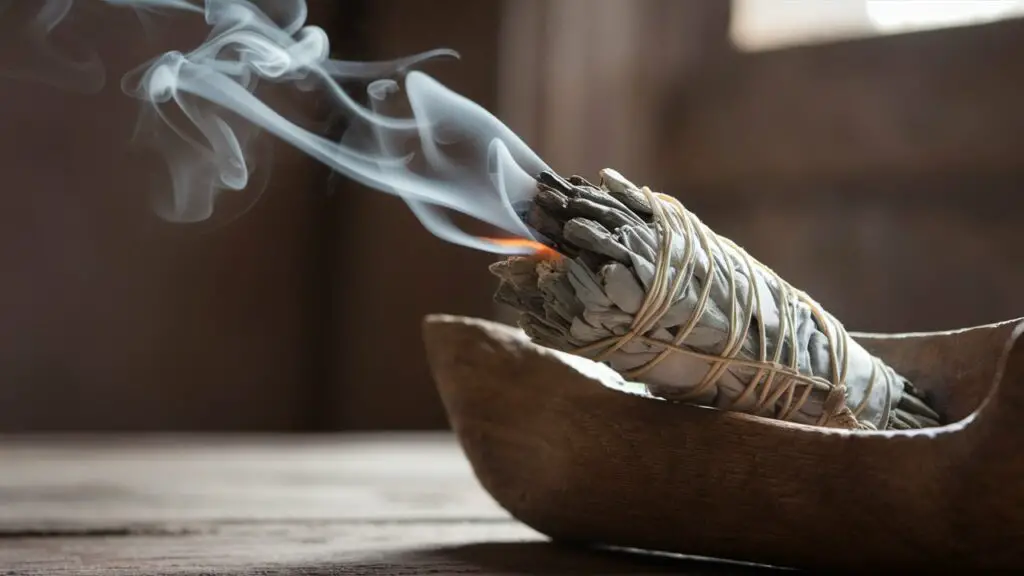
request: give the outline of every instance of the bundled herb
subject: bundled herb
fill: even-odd
[[[732,242],[714,233],[672,197],[635,186],[613,170],[603,170],[598,187],[577,176],[566,180],[548,171],[538,176],[538,190],[522,218],[560,257],[541,255],[512,257],[494,264],[490,270],[502,280],[494,298],[521,311],[520,326],[536,343],[605,362],[626,377],[646,384],[654,396],[826,427],[873,429],[908,429],[939,425],[939,417],[912,384],[853,340],[839,322],[802,291],[796,289]]]

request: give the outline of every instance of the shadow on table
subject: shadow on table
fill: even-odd
[[[774,569],[734,563],[636,551],[600,549],[542,542],[494,542],[417,550],[391,554],[387,553],[368,559],[317,566],[307,566],[297,572],[294,568],[288,573],[315,576],[330,574],[357,574],[369,576],[387,574],[488,574],[492,575],[647,574],[674,574],[693,575],[716,574],[756,574],[775,573]]]
[[[761,574],[778,570],[742,564],[666,554],[657,554],[640,551],[593,548],[546,542],[510,542],[506,543],[485,543],[433,549],[422,554],[449,558],[455,563],[478,567],[483,573],[509,574],[630,574]]]

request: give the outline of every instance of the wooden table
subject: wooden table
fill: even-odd
[[[756,569],[681,558],[637,553],[590,550],[556,545],[506,515],[477,484],[454,439],[445,434],[409,435],[280,436],[0,437],[0,575],[225,574],[530,574],[733,573]]]

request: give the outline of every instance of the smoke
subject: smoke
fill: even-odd
[[[332,169],[371,188],[402,198],[427,230],[446,241],[496,253],[521,253],[530,249],[497,243],[463,232],[448,218],[449,211],[462,213],[518,237],[534,238],[517,213],[535,192],[534,176],[548,167],[516,134],[476,103],[452,91],[414,66],[435,58],[458,56],[450,50],[438,50],[387,62],[352,62],[330,58],[330,42],[323,29],[306,24],[307,6],[303,0],[270,0],[258,4],[243,0],[209,0],[202,5],[184,0],[99,0],[108,4],[143,9],[169,8],[201,13],[211,30],[205,42],[190,51],[172,51],[156,58],[124,77],[121,88],[143,104],[140,132],[153,135],[170,169],[172,193],[158,211],[165,219],[181,222],[202,221],[212,216],[221,193],[248,191],[253,176],[252,147],[260,130],[271,133]],[[256,95],[260,83],[277,84],[324,98],[349,122],[345,134],[337,142],[300,126]],[[51,27],[67,13],[72,0],[43,1]],[[367,85],[366,106],[346,92],[346,84]],[[40,26],[33,34],[45,39],[47,26]]]
[[[62,89],[89,94],[98,92],[106,83],[106,73],[99,55],[88,44],[73,33],[74,26],[66,22],[72,19],[72,10],[76,4],[75,0],[0,0],[0,76],[45,83]],[[182,10],[202,14],[203,7],[188,0],[98,0],[107,5],[131,7],[138,13],[158,13],[160,9]]]
[[[100,90],[105,82],[105,73],[98,55],[87,46],[68,38],[71,45],[62,50],[52,42],[53,31],[67,18],[75,0],[47,0],[39,2],[26,2],[22,0],[0,0],[0,76],[44,83],[63,89],[86,93],[94,93]],[[74,58],[68,52],[74,52]]]

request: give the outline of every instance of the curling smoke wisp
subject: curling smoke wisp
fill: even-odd
[[[56,46],[52,41],[54,30],[68,21],[76,0],[0,0],[0,76],[46,83],[62,89],[89,94],[98,92],[106,84],[106,73],[101,59],[85,38],[74,38],[70,46]],[[187,0],[98,0],[103,4],[131,7],[138,13],[159,13],[161,8],[203,14],[202,4]]]
[[[448,219],[448,211],[459,212],[521,238],[534,238],[515,211],[535,193],[534,176],[548,167],[516,134],[478,104],[452,91],[423,72],[409,69],[428,59],[457,56],[453,51],[438,50],[388,62],[352,62],[329,58],[330,44],[324,29],[306,24],[307,8],[304,0],[206,0],[99,0],[107,4],[142,9],[177,9],[202,14],[211,31],[203,44],[190,50],[165,53],[129,74],[122,81],[123,90],[143,103],[140,130],[152,133],[159,128],[162,132],[157,143],[170,168],[172,193],[160,212],[163,217],[178,222],[200,221],[211,217],[219,194],[247,189],[252,173],[251,145],[257,131],[269,132],[336,171],[377,190],[401,197],[429,232],[449,242],[496,253],[531,252],[527,244],[492,241],[463,232]],[[286,84],[297,90],[326,95],[338,113],[346,118],[348,129],[338,141],[299,126],[255,94],[260,83]],[[47,0],[51,28],[66,14],[73,0]],[[347,82],[369,87],[365,105],[345,91]]]
[[[0,77],[22,79],[49,84],[63,89],[86,93],[94,93],[100,90],[105,82],[105,72],[99,56],[86,45],[76,45],[72,50],[74,54],[70,55],[54,46],[50,40],[53,30],[66,19],[75,0],[48,0],[37,2],[26,2],[22,0],[0,0],[0,63]]]

